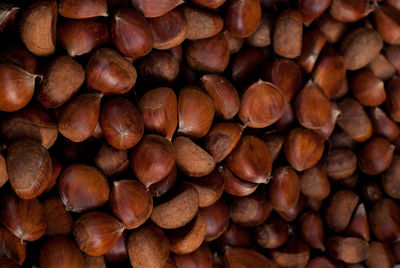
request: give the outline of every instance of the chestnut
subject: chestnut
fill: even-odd
[[[337,123],[354,141],[359,142],[364,142],[369,139],[372,135],[372,125],[362,105],[356,100],[350,97],[348,97],[341,100],[337,103],[338,107],[341,112],[341,116],[337,119]]]
[[[192,177],[202,177],[207,175],[211,173],[214,169],[216,164],[212,156],[199,146],[195,143],[189,138],[182,136],[177,136],[173,141],[173,145],[175,149],[176,153],[176,164],[180,171],[186,175]]]
[[[226,165],[224,165],[219,167],[219,171],[221,174],[224,180],[224,191],[229,194],[235,196],[247,196],[253,193],[257,189],[259,184],[250,182],[243,180],[240,179],[233,174]]]
[[[54,53],[56,48],[56,33],[57,11],[57,0],[47,0],[41,1],[37,0],[30,3],[21,15],[19,26],[19,34],[21,39],[30,52],[31,52],[37,56],[48,56]]]
[[[325,171],[321,166],[317,165],[300,173],[300,188],[302,193],[306,196],[314,199],[321,200],[325,199],[329,195],[331,191],[331,187]]]
[[[226,158],[231,152],[240,140],[243,130],[243,126],[237,123],[229,122],[221,122],[215,124],[208,133],[205,139],[204,146],[207,151],[211,154],[216,162],[220,162]]]
[[[0,155],[0,188],[7,182],[9,178],[8,175],[6,163],[6,158],[5,160],[4,156]]]
[[[201,212],[197,214],[196,218],[186,225],[180,228],[168,231],[166,233],[169,239],[170,243],[171,251],[177,254],[187,254],[191,253],[201,246],[206,235],[206,221]]]
[[[372,29],[367,27],[362,27],[354,30],[348,33],[343,39],[341,43],[341,48],[340,48],[346,68],[346,69],[351,70],[357,70],[365,66],[377,56],[381,50],[383,46],[383,41],[379,33]],[[344,1],[342,0],[335,0],[332,2],[339,1]],[[363,0],[359,2],[366,2],[366,0]]]
[[[236,37],[232,35],[229,31],[225,30],[224,32],[223,30],[223,34],[228,43],[228,47],[230,52],[230,54],[234,54],[241,50],[242,47],[244,43],[244,38]]]
[[[211,9],[216,9],[222,5],[227,1],[225,0],[191,0],[190,2],[198,6]]]
[[[2,227],[0,227],[0,255],[2,258],[6,258],[13,259],[16,263],[20,264],[24,263],[24,262],[26,258],[26,243],[22,242],[21,241],[18,237],[8,230]]]
[[[165,82],[169,84],[174,82],[178,76],[179,72],[179,64],[172,54],[167,52],[159,51],[153,51],[138,61],[138,74],[144,81],[157,82]]]
[[[284,97],[286,103],[289,103],[293,97],[301,87],[303,80],[301,71],[298,65],[293,61],[286,59],[276,59],[272,62],[268,63],[264,66],[261,76],[263,80],[267,81],[271,81],[281,92]],[[290,79],[287,78],[290,77]]]
[[[365,241],[369,241],[370,239],[370,229],[367,217],[367,214],[364,203],[360,203],[357,207],[355,211],[351,221],[347,229],[347,235],[350,236],[358,237],[364,239]]]
[[[329,229],[335,232],[342,232],[346,229],[350,222],[353,213],[357,205],[359,200],[359,196],[355,192],[348,190],[340,190],[332,195],[325,210],[325,223]]]
[[[102,130],[104,137],[109,144],[115,148],[120,150],[132,148],[139,142],[143,135],[144,131],[144,125],[142,117],[139,110],[127,99],[120,97],[114,97],[106,100],[102,105],[99,120],[99,124]]]
[[[7,173],[8,173],[11,186],[16,194],[23,199],[32,199],[42,194],[47,188],[48,183],[51,179],[52,173],[52,164],[50,156],[48,152],[39,142],[28,139],[24,139],[15,142],[8,147],[7,154]]]
[[[141,57],[149,53],[153,46],[152,34],[151,31],[150,26],[144,17],[138,12],[133,9],[129,8],[120,8],[115,12],[111,21],[110,28],[113,43],[121,53],[125,55],[134,59]]]
[[[346,76],[346,71],[343,57],[336,52],[333,48],[328,46],[324,49],[322,53],[319,57],[315,67],[312,74],[312,81],[320,87],[326,96],[326,97],[330,99],[334,97],[340,91]]]
[[[400,77],[394,75],[387,85],[386,90],[387,94],[386,103],[386,109],[390,117],[396,122],[400,122],[400,98],[399,89],[398,91],[400,84]]]
[[[81,253],[78,248],[72,240],[66,237],[58,236],[52,238],[41,246],[39,254],[39,260],[40,266],[44,268],[60,267],[65,267],[82,268],[86,267],[84,259]]]
[[[207,207],[205,207],[200,209],[200,212],[205,222],[206,229],[205,236],[205,241],[211,241],[215,240],[221,236],[227,229],[229,224],[229,211],[227,206],[225,202],[221,200],[219,200],[212,205]]]
[[[100,102],[103,95],[102,93],[87,93],[76,96],[60,108],[57,115],[57,121],[59,132],[65,137],[74,142],[80,142],[85,140],[92,136],[95,130],[97,124],[100,111]]]
[[[391,198],[398,199],[400,198],[400,192],[399,185],[400,177],[398,176],[400,169],[400,158],[398,154],[394,155],[390,165],[388,169],[382,174],[381,181],[382,188],[384,189],[385,193],[391,197]]]
[[[306,85],[297,95],[294,106],[297,118],[300,124],[304,127],[310,129],[320,129],[329,124],[332,118],[332,111],[333,109],[330,101],[329,100],[316,84],[311,82],[306,84]]]
[[[4,136],[8,141],[13,142],[23,139],[30,139],[38,141],[44,148],[49,149],[54,144],[57,138],[58,134],[57,126],[48,111],[38,104],[33,103],[28,105],[24,108],[14,113],[10,113],[4,116],[0,124],[0,128]]]
[[[323,167],[326,174],[329,178],[335,181],[342,180],[348,178],[353,175],[356,170],[357,166],[357,157],[355,153],[351,149],[347,148],[334,148],[324,156],[324,163]]]
[[[346,30],[347,26],[347,24],[341,21],[334,19],[329,13],[325,13],[317,19],[316,24],[319,30],[324,34],[326,38],[329,43],[335,43],[340,40],[342,36]]]
[[[1,3],[0,6],[0,17],[2,17],[2,21],[0,23],[0,32],[2,32],[6,29],[10,27],[14,26],[16,19],[17,15],[20,11],[20,7],[12,3]]]
[[[271,267],[271,261],[266,257],[260,253],[254,250],[243,248],[239,248],[226,246],[225,250],[224,259],[226,268],[243,267]]]
[[[400,134],[400,128],[381,108],[377,107],[372,107],[369,111],[369,117],[373,126],[373,130],[377,135],[382,136],[387,139],[391,141],[397,138]]]
[[[110,189],[107,181],[104,175],[97,168],[83,164],[73,164],[63,170],[58,181],[58,188],[60,195],[60,197],[65,206],[67,211],[80,212],[103,206],[109,200]]]
[[[198,249],[193,252],[189,254],[176,254],[172,255],[172,258],[177,268],[194,267],[205,267],[209,268],[213,267],[213,258],[212,253],[207,243],[204,242]]]
[[[186,60],[190,67],[199,72],[212,73],[221,73],[227,68],[230,58],[230,53],[227,40],[225,38],[222,34],[218,34],[218,35],[208,38],[189,42],[187,46],[185,56]]]
[[[395,241],[399,238],[400,232],[400,220],[399,205],[389,198],[384,198],[374,204],[368,214],[368,218],[372,233],[373,233],[376,238],[383,242],[391,242]]]
[[[312,0],[300,0],[298,6],[299,4],[299,9],[302,16],[304,25],[308,27],[314,20],[324,13],[325,10],[327,10],[331,3],[331,0],[325,0],[317,2],[315,2]]]
[[[232,82],[238,86],[242,85],[244,86],[249,84],[249,83],[253,82],[259,78],[258,74],[260,73],[260,69],[265,59],[264,55],[262,53],[261,49],[249,46],[250,47],[245,47],[236,53],[233,57],[232,61],[230,65],[231,74],[231,78]],[[264,76],[260,78],[265,80]]]
[[[272,174],[272,179],[268,186],[267,195],[268,200],[276,211],[284,211],[289,209],[295,206],[299,198],[300,194],[300,185],[299,178],[297,174],[294,169],[289,166],[275,168]]]
[[[166,139],[158,135],[150,134],[144,136],[140,143],[130,152],[130,162],[132,170],[142,183],[148,188],[152,184],[159,182],[165,178],[172,170],[174,168],[176,155],[173,145]]]
[[[358,164],[362,172],[368,175],[376,175],[381,173],[385,171],[390,165],[392,161],[395,148],[396,147],[387,140],[383,138],[378,137],[374,137],[365,143],[362,148],[358,155]]]
[[[165,137],[166,139],[171,140],[174,133],[176,129],[178,120],[177,103],[177,98],[175,93],[171,88],[163,87],[148,90],[139,100],[138,108],[141,112],[143,119],[145,129],[151,132],[157,133]]]
[[[196,40],[208,38],[216,35],[222,31],[224,22],[220,15],[214,12],[200,9],[192,7],[185,5],[181,9],[185,17],[187,22],[187,26],[186,39],[191,40]]]
[[[248,229],[242,227],[238,225],[231,222],[228,227],[227,229],[222,236],[218,239],[218,244],[226,246],[239,247],[248,247],[251,245],[252,241],[252,237]]]
[[[400,46],[398,45],[388,45],[385,49],[385,55],[389,62],[398,74],[400,73]]]
[[[324,145],[323,141],[321,137],[310,130],[301,128],[296,128],[289,132],[286,138],[284,145],[284,151],[286,158],[290,164],[295,170],[299,171],[303,171],[314,166],[321,158],[324,149]]]
[[[386,268],[393,267],[395,263],[395,261],[388,245],[378,241],[372,241],[369,245],[370,250],[370,254],[369,255],[365,261],[365,263],[368,268],[373,267],[378,267]]]
[[[367,259],[370,252],[368,243],[360,238],[335,236],[336,237],[329,237],[326,243],[328,254],[333,258],[344,262],[349,264],[353,264],[361,262]]]
[[[37,57],[30,52],[24,47],[20,44],[9,44],[1,49],[0,52],[0,57],[1,61],[8,61],[13,64],[19,67],[32,74],[34,74],[37,72],[38,62]]]
[[[138,181],[132,180],[122,180],[118,181],[114,181],[110,196],[109,204],[112,212],[119,219],[126,229],[133,229],[138,227],[144,223],[150,216],[152,212],[153,206],[153,201],[151,196],[143,184]]]
[[[280,119],[284,110],[284,99],[283,95],[276,86],[271,83],[260,80],[246,88],[241,97],[239,112],[239,117],[245,126],[256,128],[263,128],[271,125]]]
[[[373,204],[377,202],[378,201],[383,199],[383,192],[378,184],[372,181],[368,181],[363,185],[362,192],[362,196],[365,201],[370,203]]]
[[[122,235],[120,237],[117,242],[104,256],[105,260],[108,262],[123,262],[128,260],[129,259],[126,242],[127,240],[127,231],[124,231]]]
[[[225,28],[234,36],[242,38],[248,37],[256,31],[259,24],[261,20],[262,14],[261,6],[258,0],[231,0],[226,7],[225,16],[224,20]]]
[[[58,8],[58,12],[64,17],[68,18],[77,19],[90,18],[100,16],[108,16],[107,5],[106,0],[102,0],[98,1],[94,0],[60,0]]]
[[[188,22],[183,11],[179,8],[175,8],[169,12],[159,17],[147,19],[151,30],[153,42],[153,48],[162,50],[166,49],[170,49],[179,46],[185,39],[187,35],[188,27]]]
[[[277,248],[285,244],[287,240],[289,235],[289,231],[288,226],[284,220],[275,214],[272,214],[266,221],[260,225],[256,226],[253,230],[254,238],[258,245],[264,248],[271,249]]]
[[[44,213],[47,220],[47,228],[45,234],[46,236],[67,235],[71,234],[72,230],[73,221],[71,215],[67,211],[62,201],[58,197],[54,196],[50,196],[43,201],[42,205],[44,209]]]
[[[86,54],[90,52],[96,48],[102,46],[110,41],[110,37],[108,28],[106,22],[105,18],[89,18],[91,19],[66,20],[59,25],[57,25],[57,42],[66,50],[68,54],[72,57],[78,56]]]
[[[288,239],[286,244],[282,248],[271,250],[271,254],[274,260],[277,264],[279,266],[294,267],[298,266],[299,267],[304,267],[308,263],[310,256],[310,248],[304,243],[300,240],[293,236]]]
[[[357,100],[364,106],[379,106],[385,101],[386,97],[386,93],[384,87],[384,82],[375,76],[371,71],[366,69],[359,71],[351,77],[349,88]]]
[[[0,111],[9,112],[14,112],[24,107],[29,103],[33,96],[35,85],[35,79],[39,76],[29,73],[15,65],[8,63],[0,63]]]
[[[226,159],[226,163],[230,170],[236,175],[240,178],[247,181],[255,183],[266,183],[270,180],[270,176],[272,168],[272,158],[268,147],[266,143],[261,139],[255,136],[245,136],[240,139],[238,144]]]
[[[69,100],[79,89],[83,83],[85,78],[85,73],[81,65],[76,61],[70,57],[66,56],[58,56],[52,60],[48,66],[38,93],[36,97],[43,106],[47,108],[58,108]]]
[[[300,214],[306,208],[308,199],[302,194],[300,194],[298,199],[295,205],[292,207],[286,210],[282,211],[276,211],[279,216],[287,222],[293,222]]]
[[[100,147],[96,156],[94,160],[97,168],[99,168],[104,174],[108,178],[117,176],[124,173],[129,167],[129,161],[128,154],[127,150],[120,150],[116,149],[107,143],[103,143]]]
[[[195,188],[188,184],[184,184],[180,187],[179,187],[172,192],[168,194],[168,196],[162,198],[158,204],[154,204],[153,213],[152,211],[151,219],[155,224],[162,228],[167,229],[175,229],[183,226],[190,222],[196,215],[198,211],[199,207],[199,199],[198,194]]]
[[[146,18],[150,18],[159,17],[167,13],[173,9],[177,6],[183,3],[183,1],[181,0],[170,0],[166,1],[160,0],[131,0],[132,5],[143,14]]]
[[[179,92],[178,107],[178,134],[188,136],[192,138],[199,138],[203,137],[208,133],[214,118],[214,105],[212,100],[210,96],[205,93],[198,88],[193,86],[186,86]]]
[[[224,181],[219,171],[215,169],[213,172],[202,178],[198,180],[188,180],[187,183],[191,184],[197,191],[199,198],[199,207],[207,207],[212,205],[220,199],[223,193],[224,189]]]
[[[226,120],[231,119],[238,113],[240,102],[238,93],[236,89],[229,80],[220,75],[214,74],[208,74],[201,77],[200,80],[203,89],[209,94],[213,101],[215,109],[216,117],[222,118]]]
[[[304,240],[310,247],[318,249],[325,252],[324,237],[324,228],[321,216],[316,213],[312,211],[306,211],[300,216],[299,221],[300,234]]]
[[[106,268],[106,264],[103,256],[92,256],[85,254],[84,257],[85,267],[88,268]]]
[[[368,0],[353,1],[351,0],[332,0],[329,11],[330,15],[337,20],[344,22],[354,22],[359,20],[366,16],[373,11]]]
[[[254,47],[259,47],[261,48],[269,46],[271,43],[271,37],[273,29],[271,28],[273,27],[272,22],[272,18],[269,14],[263,13],[260,23],[257,28],[255,32],[245,39],[245,42],[250,45]]]
[[[320,267],[331,268],[343,268],[343,265],[339,262],[328,258],[324,256],[317,256],[310,260],[310,261],[307,266],[307,268],[316,268]],[[347,265],[347,267],[358,268],[356,267],[355,267]]]
[[[94,256],[101,256],[110,250],[116,243],[123,232],[124,226],[113,217],[106,213],[102,212],[92,211],[81,215],[75,222],[73,228],[73,236],[80,250],[89,255]]]
[[[35,241],[42,237],[46,233],[47,222],[43,207],[36,198],[30,199],[20,199],[14,194],[4,194],[0,200],[0,223],[22,241]]]
[[[291,59],[298,57],[301,53],[302,49],[303,21],[301,13],[299,11],[291,9],[287,9],[281,14],[280,14],[275,23],[274,31],[272,39],[273,39],[273,46],[274,52],[280,56]],[[290,40],[290,42],[287,41]]]
[[[169,256],[170,250],[170,245],[169,240],[163,230],[152,224],[148,224],[132,231],[129,236],[127,242],[127,246],[129,257],[130,262],[133,267],[146,267],[163,268],[167,261]]]
[[[233,222],[241,226],[246,227],[254,227],[264,222],[270,215],[272,211],[272,207],[271,205],[264,196],[257,194],[252,195],[243,197],[237,197],[233,198],[230,204],[229,209],[229,215]]]
[[[149,190],[151,193],[153,197],[159,197],[165,194],[171,190],[174,186],[176,182],[178,170],[176,165],[174,165],[174,167],[170,173],[164,179],[157,183],[155,183],[149,186]]]
[[[124,94],[130,91],[136,82],[137,75],[135,67],[126,59],[120,55],[117,51],[107,48],[101,48],[91,55],[85,70],[86,74],[86,78],[88,86],[105,94]]]
[[[392,77],[396,71],[392,65],[386,57],[382,54],[378,54],[368,65],[368,69],[377,77],[380,79],[385,81]]]

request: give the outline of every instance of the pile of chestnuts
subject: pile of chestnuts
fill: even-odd
[[[400,259],[400,0],[30,0],[0,0],[0,267],[81,268],[125,267],[144,268],[259,268],[293,267],[322,268],[392,268]]]

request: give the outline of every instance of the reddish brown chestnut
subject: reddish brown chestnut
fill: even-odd
[[[66,237],[57,236],[59,237],[54,237],[45,243],[43,245],[40,249],[39,256],[39,260],[40,266],[44,268],[60,267],[82,268],[86,267],[84,259],[81,253],[78,248],[72,240]]]
[[[358,164],[362,172],[368,175],[376,175],[381,173],[387,169],[390,165],[392,161],[395,148],[396,147],[387,140],[383,138],[378,137],[374,137],[364,144],[358,156]]]
[[[107,181],[103,174],[97,168],[84,164],[73,164],[63,170],[58,181],[58,189],[60,193],[60,197],[65,206],[68,211],[77,212],[81,212],[103,206],[109,200],[110,189]]]
[[[151,196],[143,184],[138,181],[132,180],[122,180],[118,181],[114,181],[110,196],[110,202],[109,200],[110,207],[114,215],[119,219],[126,229],[133,229],[138,227],[144,223],[150,216],[152,212],[153,206],[153,201]]]
[[[120,150],[116,149],[107,143],[103,143],[100,148],[94,160],[97,167],[103,172],[106,177],[114,177],[119,175],[125,172],[129,168],[129,164],[128,153],[126,150]]]
[[[286,158],[293,168],[298,171],[302,171],[312,167],[321,159],[324,148],[324,144],[322,138],[310,130],[301,128],[295,128],[286,136],[286,140],[284,146],[284,150]]]
[[[73,222],[71,215],[67,212],[63,203],[57,196],[51,196],[42,202],[42,204],[47,221],[47,227],[45,235],[47,236],[64,235],[71,235]]]
[[[242,197],[237,197],[233,198],[230,204],[229,211],[229,215],[232,221],[241,226],[246,227],[254,227],[262,223],[270,216],[272,209],[271,205],[264,196],[255,194],[250,196]]]
[[[273,214],[262,224],[254,228],[253,233],[255,237],[255,241],[256,241],[258,245],[264,248],[271,249],[277,248],[285,244],[288,238],[289,232],[288,227],[285,221],[278,216]]]
[[[138,107],[141,112],[146,130],[157,133],[163,135],[166,139],[171,140],[174,133],[176,129],[178,120],[177,103],[177,99],[176,95],[172,89],[164,87],[159,87],[161,88],[152,89],[148,91],[140,98]]]
[[[234,0],[230,1],[226,8],[225,18],[224,20],[226,29],[233,35],[237,37],[244,38],[249,36],[255,32],[261,20],[262,14],[261,6],[259,1],[253,0]]]
[[[247,126],[255,128],[263,128],[271,125],[280,119],[284,110],[284,97],[277,87],[271,83],[260,80],[258,82],[254,83],[247,88],[242,95],[239,112],[239,119]]]
[[[229,211],[227,206],[225,202],[220,200],[210,206],[206,207],[200,209],[201,214],[204,219],[206,227],[205,241],[212,241],[218,238],[225,232],[228,227],[229,223]]]
[[[143,135],[144,131],[144,126],[142,117],[139,110],[128,100],[120,97],[108,99],[103,103],[99,119],[99,124],[103,132],[103,134],[107,142],[116,149],[129,149],[135,146],[139,142]]]
[[[126,59],[120,55],[117,51],[107,48],[101,48],[92,54],[86,67],[86,77],[88,86],[92,88],[100,91],[106,94],[124,94],[130,91],[136,82],[137,75],[135,67]]]
[[[167,13],[171,10],[175,8],[177,6],[183,3],[183,1],[181,0],[171,0],[167,1],[153,0],[131,0],[132,5],[138,10],[142,13],[143,13],[146,18],[150,18],[159,17]]]
[[[144,136],[140,143],[131,151],[130,158],[130,162],[132,169],[135,174],[147,188],[152,184],[159,182],[165,178],[170,173],[174,167],[176,154],[174,148],[170,142],[164,138],[158,135],[149,134]]]

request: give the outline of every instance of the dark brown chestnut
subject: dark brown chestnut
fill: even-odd
[[[206,207],[200,209],[201,214],[204,219],[206,227],[205,241],[211,241],[215,240],[221,236],[227,229],[229,224],[229,212],[228,208],[226,204],[222,199],[210,206]]]
[[[368,65],[368,69],[377,77],[380,79],[385,81],[392,77],[396,71],[392,65],[386,57],[382,54],[378,54]]]
[[[369,241],[370,239],[370,230],[368,221],[367,216],[367,214],[364,203],[360,203],[357,207],[355,211],[351,221],[347,229],[347,235],[350,236],[358,237],[364,239],[365,241]]]
[[[337,20],[344,22],[354,22],[359,20],[366,16],[373,11],[368,0],[362,0],[358,1],[350,0],[332,0],[329,11],[330,15]]]
[[[391,141],[397,138],[400,134],[400,128],[382,109],[378,107],[372,107],[369,111],[369,117],[373,126],[373,130],[377,135],[382,136],[387,139]]]
[[[333,237],[329,237],[326,243],[328,254],[334,259],[342,261],[346,263],[353,264],[361,262],[367,259],[369,252],[369,246],[367,242],[359,238],[351,237],[346,237],[337,236]]]
[[[316,22],[316,24],[319,30],[324,34],[327,39],[328,43],[335,43],[340,40],[340,39],[344,33],[347,27],[347,24],[341,21],[339,21],[333,18],[332,17],[329,13],[324,13]]]
[[[50,196],[43,201],[42,204],[47,222],[47,227],[45,235],[47,236],[66,235],[71,235],[73,222],[71,215],[67,212],[65,206],[59,198],[55,196]]]
[[[182,10],[187,22],[187,26],[186,39],[191,40],[196,40],[208,38],[216,35],[222,31],[224,22],[218,13],[212,12],[213,11],[203,10],[186,5],[180,10]]]
[[[225,253],[224,258],[226,268],[245,267],[252,267],[256,268],[267,267],[271,267],[271,261],[266,257],[262,254],[254,250],[248,249],[247,248],[231,247],[227,246],[225,249]]]
[[[0,227],[0,258],[7,258],[12,259],[17,263],[21,265],[22,264],[23,264],[26,258],[26,243],[22,242],[21,241],[18,237],[8,230],[2,227]]]
[[[331,0],[326,0],[315,2],[312,0],[300,0],[298,6],[299,4],[299,9],[302,16],[304,25],[308,27],[314,20],[324,13],[325,10],[327,10],[331,3]]]
[[[300,240],[293,236],[288,239],[286,244],[281,248],[272,250],[271,253],[272,256],[277,265],[281,267],[283,266],[292,267],[305,267],[309,260],[310,256],[310,248],[304,243]]]
[[[300,233],[303,239],[310,247],[318,249],[325,252],[324,237],[324,228],[321,216],[315,212],[311,211],[306,211],[301,215],[299,219],[299,223]]]
[[[126,242],[127,240],[127,231],[124,231],[122,235],[120,237],[117,242],[104,256],[105,260],[108,262],[113,262],[111,263],[118,262],[123,262],[128,260],[129,259]]]
[[[167,1],[153,0],[131,0],[132,5],[143,14],[146,18],[150,18],[159,17],[167,13],[173,9],[177,6],[183,3],[183,1],[181,0],[171,0]]]
[[[384,82],[375,76],[371,71],[366,69],[359,71],[352,76],[350,80],[349,86],[351,91],[357,100],[364,106],[378,106],[382,104],[386,98],[386,93],[384,87]]]
[[[328,180],[327,175],[324,169],[321,166],[317,165],[300,173],[300,188],[302,193],[306,196],[313,199],[322,200],[326,198],[330,194],[331,188],[330,184]]]
[[[129,167],[129,163],[128,154],[127,150],[120,150],[116,149],[107,143],[103,143],[100,147],[96,156],[94,160],[96,165],[104,174],[108,178],[117,176],[125,172]]]
[[[259,184],[250,182],[243,180],[240,179],[233,174],[226,165],[224,165],[219,167],[219,170],[224,180],[224,191],[229,194],[235,196],[247,196],[253,193],[257,189]]]
[[[353,213],[357,205],[359,200],[359,196],[355,192],[348,190],[340,190],[332,195],[325,210],[325,223],[332,231],[337,232],[342,232],[346,229],[350,222]]]
[[[153,51],[149,53],[149,54],[139,60],[137,68],[138,74],[144,81],[157,82],[162,82],[170,84],[174,82],[178,76],[180,67],[178,62],[173,55],[167,52],[159,51]]]
[[[383,188],[386,194],[395,199],[400,199],[400,178],[398,175],[400,171],[400,158],[397,154],[393,156],[393,159],[388,169],[382,174],[381,181],[382,188]]]
[[[324,163],[323,167],[326,174],[329,178],[335,181],[342,180],[348,178],[353,175],[356,170],[357,166],[357,157],[355,153],[351,149],[347,148],[334,148],[324,156]]]
[[[285,244],[287,240],[289,235],[289,231],[288,226],[285,221],[275,214],[272,214],[266,221],[260,225],[256,226],[253,231],[254,238],[258,245],[264,248],[271,249],[277,248]]]
[[[383,242],[389,242],[398,241],[400,234],[400,210],[399,205],[389,198],[384,198],[374,204],[368,214],[368,218],[372,233],[374,234],[376,238]]]
[[[224,181],[221,174],[218,170],[214,170],[213,172],[202,178],[198,180],[197,179],[193,180],[188,180],[187,183],[191,184],[197,190],[199,198],[199,207],[207,207],[212,205],[220,199],[223,193],[224,189]]]

